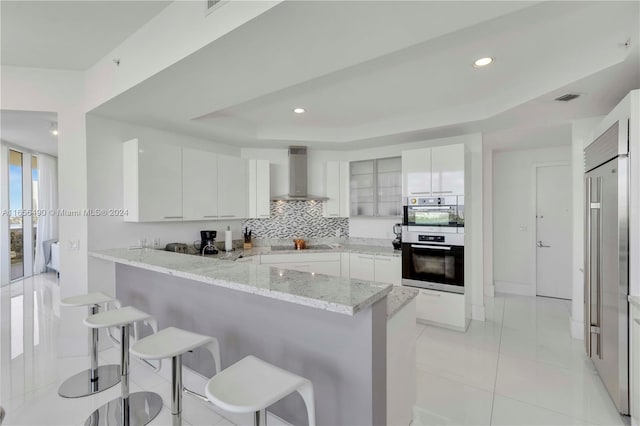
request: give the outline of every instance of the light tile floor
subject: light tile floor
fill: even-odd
[[[417,398],[413,425],[619,425],[624,424],[582,348],[582,342],[573,340],[569,333],[570,302],[552,299],[510,296],[498,296],[486,300],[487,322],[473,322],[466,334],[423,325],[416,325],[417,375]],[[58,358],[59,293],[54,274],[44,274],[0,288],[0,404],[8,410],[4,425],[80,425],[93,409],[120,394],[118,386],[91,397],[65,400],[57,395],[57,388],[62,381],[88,364],[88,357]],[[184,396],[184,425],[234,425],[196,399]],[[170,402],[170,386],[165,378],[145,369],[133,367],[131,378],[132,391],[149,390],[159,393],[165,402]],[[151,425],[171,425],[170,406],[166,405]],[[101,352],[101,361],[117,362],[117,353],[114,348]]]

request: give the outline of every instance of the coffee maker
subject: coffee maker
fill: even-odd
[[[202,255],[206,255],[217,254],[218,252],[215,246],[215,239],[217,235],[217,231],[213,230],[200,230],[201,236],[201,241],[200,250]]]
[[[396,223],[393,227],[393,232],[396,236],[396,237],[392,242],[393,246],[395,250],[401,250],[402,246],[402,224],[400,223]]]

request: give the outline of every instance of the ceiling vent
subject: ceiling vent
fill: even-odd
[[[555,101],[564,102],[568,102],[573,100],[581,96],[580,94],[574,93],[568,93],[554,99]]]
[[[221,6],[225,3],[229,1],[227,0],[206,0],[205,9],[205,15],[207,15],[213,11],[214,10]]]

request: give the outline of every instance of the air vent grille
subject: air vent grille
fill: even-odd
[[[573,100],[581,96],[580,94],[572,93],[568,93],[566,94],[565,94],[556,98],[555,97],[555,101],[564,102],[568,102]]]
[[[205,14],[209,14],[210,13],[215,9],[219,7],[229,0],[206,0],[206,5]]]

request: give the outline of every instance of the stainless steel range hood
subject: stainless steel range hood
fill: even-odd
[[[289,161],[289,193],[284,195],[277,196],[272,198],[273,201],[323,201],[328,200],[328,197],[311,195],[307,193],[307,147],[303,146],[290,146],[288,151]]]

